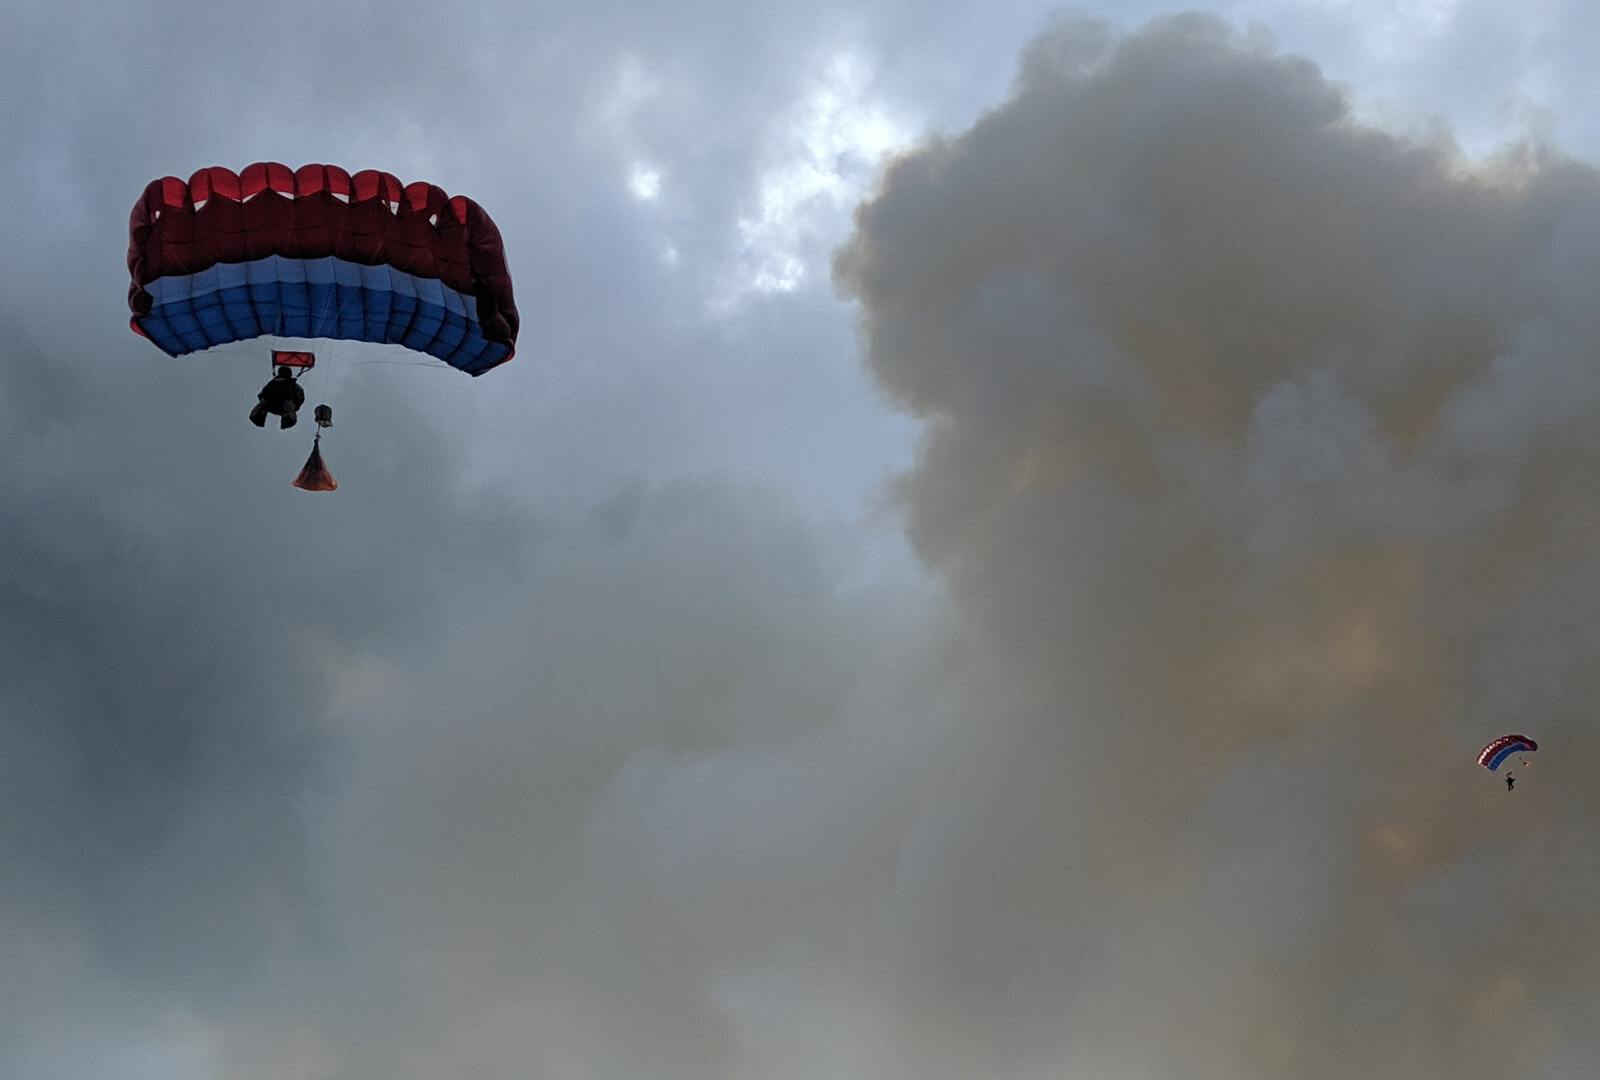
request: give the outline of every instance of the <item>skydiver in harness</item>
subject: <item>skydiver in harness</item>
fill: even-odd
[[[1508,791],[1514,790],[1515,776],[1508,772],[1505,778]]]
[[[250,421],[258,427],[264,427],[268,413],[280,415],[280,429],[287,429],[296,425],[298,409],[304,404],[305,392],[298,383],[289,365],[278,366],[274,376],[258,394],[258,401],[250,413]]]

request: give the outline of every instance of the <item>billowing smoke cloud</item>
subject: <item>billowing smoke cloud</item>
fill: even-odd
[[[1600,749],[1589,720],[1596,701],[1600,428],[1600,314],[1591,289],[1600,264],[1600,173],[1533,142],[1487,162],[1465,161],[1445,135],[1395,136],[1353,123],[1348,97],[1314,68],[1206,16],[1162,19],[1124,39],[1094,25],[1064,24],[1029,48],[1011,98],[961,135],[933,141],[893,164],[835,262],[841,291],[859,301],[869,366],[888,396],[927,422],[919,460],[897,487],[918,553],[950,586],[1009,670],[1013,700],[988,719],[996,761],[929,874],[922,935],[907,955],[905,1022],[938,1026],[915,1075],[1275,1077],[1573,1076],[1595,1072],[1595,801],[1588,767]],[[1547,747],[1512,795],[1473,761],[1487,737],[1524,727]]]

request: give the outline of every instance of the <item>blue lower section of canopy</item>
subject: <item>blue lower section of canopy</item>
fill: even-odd
[[[1501,749],[1486,762],[1487,767],[1492,771],[1496,771],[1501,763],[1514,754],[1530,752],[1528,746],[1521,744],[1514,744]]]
[[[477,376],[505,360],[512,347],[485,339],[476,318],[476,301],[434,279],[413,276],[386,266],[367,266],[330,257],[302,260],[273,256],[246,263],[219,264],[194,274],[159,278],[145,286],[154,301],[151,311],[136,320],[142,330],[160,349],[174,356],[264,335],[305,338],[336,338],[398,345],[436,357],[452,367]]]

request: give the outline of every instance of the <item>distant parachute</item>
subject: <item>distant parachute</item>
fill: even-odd
[[[186,180],[170,176],[152,181],[131,211],[129,252],[131,327],[172,357],[262,336],[349,340],[401,346],[434,357],[470,375],[480,375],[512,358],[519,324],[500,234],[487,213],[472,200],[421,182],[403,185],[395,176],[372,169],[351,174],[333,165],[310,164],[294,170],[277,163],[255,163],[239,173],[220,167],[203,168]]]
[[[1479,764],[1494,772],[1507,757],[1517,753],[1537,751],[1538,745],[1535,741],[1522,734],[1507,734],[1493,740],[1483,748],[1478,757]]]

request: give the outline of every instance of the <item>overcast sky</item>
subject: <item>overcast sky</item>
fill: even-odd
[[[1059,11],[1031,0],[786,5],[697,0],[579,5],[0,1],[0,745],[0,1080],[1469,1080],[1600,1076],[1600,796],[1596,792],[1600,563],[1600,176],[1592,4],[1520,0],[1280,0],[1195,12],[1142,1]],[[343,345],[307,381],[336,414],[324,447],[338,493],[292,489],[311,436],[246,422],[268,360],[246,344],[173,360],[127,330],[126,215],[150,178],[263,160],[380,168],[479,200],[503,231],[523,322],[515,361],[479,379]],[[1473,761],[1482,742],[1521,729],[1544,743],[1513,793]]]

